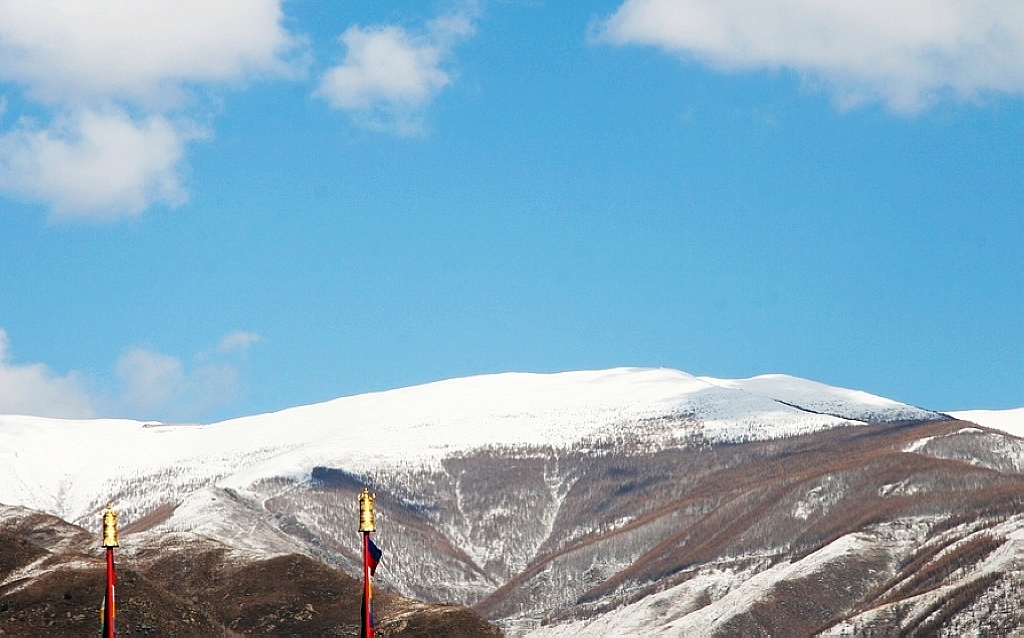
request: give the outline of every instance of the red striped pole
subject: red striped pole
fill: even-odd
[[[362,537],[363,571],[364,580],[362,614],[362,625],[361,634],[362,638],[374,638],[374,632],[372,610],[372,594],[370,544],[370,533],[375,531],[374,512],[374,495],[365,487],[358,497],[360,512],[360,518],[359,531]]]
[[[114,566],[114,548],[119,545],[117,531],[117,514],[109,502],[103,514],[103,538],[102,545],[106,550],[106,585],[104,599],[103,628],[103,634],[105,638],[113,638],[115,634],[115,584],[116,578]]]
[[[104,634],[105,638],[113,638],[115,635],[114,623],[115,617],[115,582],[116,578],[113,558],[114,552],[113,547],[106,547],[106,562],[107,566],[106,575],[106,587],[104,603]]]
[[[372,588],[370,568],[369,541],[370,532],[363,532],[363,568],[364,582],[363,595],[362,618],[362,630],[361,634],[362,638],[374,638],[374,629],[372,619]]]

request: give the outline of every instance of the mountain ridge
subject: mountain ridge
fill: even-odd
[[[873,395],[778,374],[729,381],[658,368],[619,368],[548,375],[513,373],[465,378],[364,395],[209,425],[183,426],[121,421],[105,422],[93,449],[119,435],[118,453],[139,455],[103,470],[121,474],[102,478],[73,466],[26,491],[40,460],[60,468],[48,453],[91,433],[85,422],[56,422],[36,440],[26,419],[0,416],[0,455],[17,462],[0,471],[0,502],[21,496],[86,525],[111,496],[123,511],[127,539],[149,546],[166,534],[196,534],[262,557],[302,555],[355,575],[359,567],[354,531],[356,493],[366,485],[378,494],[379,543],[388,558],[379,581],[399,594],[438,603],[469,603],[512,634],[586,631],[623,626],[646,633],[684,627],[703,633],[779,629],[788,621],[775,602],[808,574],[827,579],[843,565],[859,575],[858,595],[833,593],[816,603],[815,627],[832,627],[876,607],[887,587],[898,602],[900,579],[915,578],[902,561],[927,571],[940,556],[917,556],[917,547],[943,543],[1011,551],[1021,521],[1008,513],[1024,503],[1024,442],[998,431]],[[940,579],[917,593],[952,623],[963,610],[940,601],[953,582]],[[924,626],[897,605],[870,626],[901,629]],[[978,570],[980,596],[997,597],[1007,582],[1002,571]],[[877,556],[875,561],[848,563],[856,549]],[[734,608],[727,622],[711,619],[712,610]],[[658,601],[674,610],[674,620],[659,617]],[[976,540],[979,524],[992,541]],[[964,523],[970,512],[991,512]],[[1016,564],[1016,549],[1002,565]],[[1012,613],[999,626],[1015,626]]]
[[[785,436],[792,427],[800,431],[836,426],[851,420],[819,410],[819,419],[802,419],[786,413],[790,408],[762,394],[714,385],[709,377],[700,378],[669,369],[621,368],[552,374],[506,373],[456,379],[361,395],[206,425],[169,425],[120,419],[66,420],[0,415],[0,488],[0,502],[22,504],[76,519],[103,505],[83,492],[101,492],[100,472],[140,472],[157,466],[191,466],[197,481],[233,475],[237,487],[252,481],[261,472],[272,475],[305,475],[311,466],[343,466],[363,473],[381,465],[403,466],[415,461],[429,463],[452,452],[487,446],[570,445],[590,436],[602,439],[618,422],[690,411],[703,422],[704,435],[716,439]],[[65,473],[67,486],[55,485],[53,474],[34,473],[10,451],[20,447],[24,456],[32,445],[43,447],[48,460],[77,471]],[[917,418],[942,418],[938,414],[881,399],[884,408],[917,414]],[[50,501],[12,492],[11,486],[20,482],[27,492],[42,492]],[[758,382],[762,376],[746,380],[713,380],[722,383]],[[332,444],[337,452],[331,456],[317,453]],[[39,440],[38,431],[48,431],[55,440]],[[75,500],[75,491],[83,481],[91,482]],[[129,464],[126,447],[141,462]],[[785,376],[787,384],[812,383]],[[746,393],[743,401],[731,396],[736,392]],[[56,507],[56,494],[61,493],[62,507]],[[205,454],[195,452],[196,447],[208,449]],[[31,488],[22,477],[31,476]],[[103,458],[117,456],[115,463]],[[376,442],[388,435],[383,445]]]

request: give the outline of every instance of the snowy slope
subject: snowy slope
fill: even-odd
[[[1015,409],[1003,410],[973,410],[949,412],[951,416],[958,419],[972,422],[982,426],[1003,431],[1017,437],[1024,437],[1024,407]]]
[[[857,420],[879,422],[888,422],[939,419],[943,416],[935,412],[908,405],[861,391],[835,387],[817,382],[781,374],[769,374],[738,380],[717,379],[709,377],[698,377],[703,380],[719,387],[742,390],[758,396],[766,397],[811,411]]]
[[[165,425],[123,420],[74,421],[24,416],[0,416],[0,503],[35,508],[73,521],[94,513],[126,484],[146,484],[133,498],[138,513],[212,485],[242,489],[260,479],[278,476],[307,477],[314,466],[336,467],[357,474],[388,468],[431,466],[452,455],[484,447],[548,446],[562,448],[619,440],[625,433],[655,445],[677,445],[696,438],[706,441],[764,440],[821,430],[894,414],[932,418],[937,415],[864,393],[776,375],[736,381],[695,377],[672,369],[619,369],[551,374],[508,373],[464,378],[363,395],[207,425]]]
[[[887,611],[857,621],[896,630],[931,626],[900,613],[903,599],[930,610],[959,584],[955,575],[927,589],[914,584],[946,567],[944,548],[964,543],[964,569],[988,556],[1009,556],[993,568],[975,569],[986,600],[1002,606],[1019,581],[989,586],[1005,571],[1016,571],[1020,516],[1002,528],[1023,494],[1021,440],[951,422],[940,414],[864,393],[782,375],[736,380],[696,377],[670,369],[623,368],[588,372],[485,375],[363,395],[206,425],[179,425],[120,420],[75,421],[0,415],[0,503],[31,507],[93,529],[108,498],[120,509],[129,545],[144,554],[169,534],[197,535],[263,557],[295,552],[349,572],[360,561],[353,544],[355,495],[366,485],[378,493],[381,546],[389,558],[380,582],[395,591],[435,602],[458,601],[472,605],[510,631],[589,635],[616,633],[668,634],[743,633],[746,626],[777,634],[792,606],[813,597],[824,619],[838,622],[876,598]],[[998,631],[1017,616],[992,614]],[[954,620],[972,628],[968,615]],[[998,535],[973,538],[992,528]]]
[[[797,562],[782,561],[767,568],[738,570],[727,564],[709,566],[685,582],[590,620],[539,628],[529,633],[536,636],[602,636],[651,635],[696,636],[729,635],[730,631],[727,623],[738,615],[747,612],[759,601],[770,595],[772,588],[780,581],[815,575],[825,571],[834,563],[851,554],[873,551],[873,538],[860,534],[848,534]],[[715,598],[709,605],[708,598]]]

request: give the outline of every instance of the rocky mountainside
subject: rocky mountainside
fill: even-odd
[[[1013,632],[1024,628],[1020,601],[1024,444],[1009,434],[876,396],[780,375],[726,381],[660,369],[620,369],[552,375],[490,375],[355,397],[222,423],[198,426],[114,421],[75,422],[0,416],[0,502],[41,510],[74,523],[96,527],[100,508],[110,498],[123,510],[125,555],[141,561],[138,573],[147,577],[145,554],[179,538],[197,539],[252,562],[308,559],[353,574],[357,573],[356,494],[366,484],[377,493],[379,543],[386,553],[378,581],[396,594],[437,603],[468,604],[512,634],[574,634],[901,633]],[[0,589],[14,581],[0,571]],[[195,600],[196,613],[210,613]]]
[[[117,634],[197,635],[272,634],[307,635],[359,635],[362,583],[309,557],[295,554],[271,556],[236,550],[212,539],[185,533],[136,537],[117,553],[118,579]],[[0,514],[0,634],[86,635],[98,632],[106,565],[95,534],[51,516],[23,508],[2,506]],[[464,607],[423,604],[379,589],[374,596],[376,625],[379,635],[426,636],[487,636],[501,633],[477,614]]]

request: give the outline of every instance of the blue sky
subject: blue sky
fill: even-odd
[[[730,379],[780,371],[936,409],[1005,408],[1024,406],[1024,11],[1017,3],[932,1],[836,3],[776,0],[756,4],[705,0],[414,2],[208,1],[0,5],[0,412],[208,421],[451,377],[512,370],[542,372],[620,366],[665,366]]]

